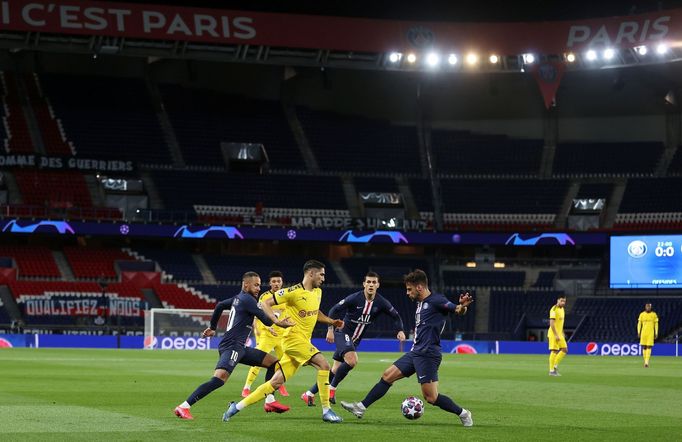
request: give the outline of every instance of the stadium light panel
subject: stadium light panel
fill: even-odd
[[[415,63],[417,59],[416,55],[413,53],[411,53],[407,55],[407,61],[410,63]]]
[[[440,60],[440,56],[436,53],[432,52],[432,53],[427,54],[426,61],[427,65],[431,67],[435,67],[439,64]]]
[[[594,61],[597,59],[597,55],[596,51],[592,50],[588,50],[586,53],[586,59],[589,61]]]
[[[575,54],[571,53],[568,53],[566,56],[566,60],[570,63],[576,62],[575,61],[576,59]]]
[[[661,43],[657,45],[656,50],[657,54],[662,55],[663,55],[668,52],[668,47],[666,44],[662,43]]]
[[[477,63],[478,61],[478,55],[474,53],[470,53],[466,55],[466,60],[469,65],[473,65]]]
[[[389,55],[389,61],[392,63],[396,63],[400,61],[402,57],[402,54],[397,52],[394,52]]]
[[[645,45],[643,45],[636,48],[638,54],[643,56],[647,54],[648,52],[648,47]]]
[[[454,65],[457,64],[458,60],[457,55],[455,54],[450,54],[448,57],[448,62],[450,65]]]
[[[499,59],[499,57],[497,55],[493,54],[491,56],[490,54],[489,60],[491,64],[495,64],[498,63]]]
[[[468,262],[464,265],[468,268],[475,268],[477,267],[477,263],[473,261],[469,261],[471,262]]]
[[[612,60],[615,55],[615,50],[612,48],[608,48],[604,50],[603,54],[603,58],[606,60]]]
[[[528,53],[523,55],[523,60],[525,64],[531,64],[535,62],[535,57],[532,53]]]

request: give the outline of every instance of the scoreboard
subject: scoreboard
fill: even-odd
[[[610,288],[629,288],[637,289],[648,288],[662,289],[667,288],[682,288],[682,235],[640,235],[636,236],[611,236],[610,241]]]

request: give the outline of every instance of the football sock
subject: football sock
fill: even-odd
[[[337,387],[340,382],[344,379],[353,368],[344,361],[337,369],[335,374],[332,380],[330,385],[333,387]]]
[[[555,360],[556,354],[555,352],[551,351],[549,357],[549,372],[554,371]]]
[[[254,366],[255,367],[251,367],[248,373],[244,386],[244,388],[250,388],[253,383],[257,377],[260,371],[260,367]]]
[[[312,396],[313,396],[318,393],[319,390],[318,385],[316,382],[306,393],[307,395]],[[331,382],[334,377],[334,373],[330,371],[329,372],[329,381]]]
[[[645,363],[648,364],[649,362],[652,350],[649,348],[643,350],[644,360],[645,358]]]
[[[329,378],[330,370],[318,370],[317,375],[317,386],[319,390],[320,399],[323,410],[330,407],[329,394]]]
[[[556,354],[554,363],[558,368],[558,366],[561,361],[566,355],[568,353],[562,352],[564,351],[560,351]]]
[[[188,397],[186,401],[190,407],[199,400],[207,395],[211,392],[223,386],[225,382],[216,377],[212,377],[210,380],[202,384]]]
[[[456,414],[459,416],[462,412],[462,408],[455,403],[451,398],[440,393],[436,399],[436,401],[432,404],[448,412]]]
[[[388,391],[392,385],[385,381],[381,378],[379,382],[369,391],[365,398],[361,401],[362,405],[366,408],[384,396]]]
[[[268,394],[265,399],[265,403],[268,404],[269,404],[276,401],[274,394]]]
[[[275,390],[269,381],[261,385],[248,396],[241,401],[237,405],[237,409],[241,411],[242,409],[254,404],[264,399],[267,395],[272,394]]]

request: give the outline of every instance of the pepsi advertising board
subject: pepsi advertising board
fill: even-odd
[[[649,288],[658,289],[673,289],[682,288],[682,235],[639,235],[637,236],[612,236],[610,240],[610,288],[619,289],[645,289]]]

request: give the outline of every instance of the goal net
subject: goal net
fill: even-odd
[[[145,349],[203,349],[216,348],[221,332],[225,330],[230,311],[225,311],[219,320],[216,335],[213,339],[207,338],[201,338],[202,331],[210,326],[210,321],[214,310],[183,309],[169,308],[153,308],[145,312],[145,334],[144,345]]]

